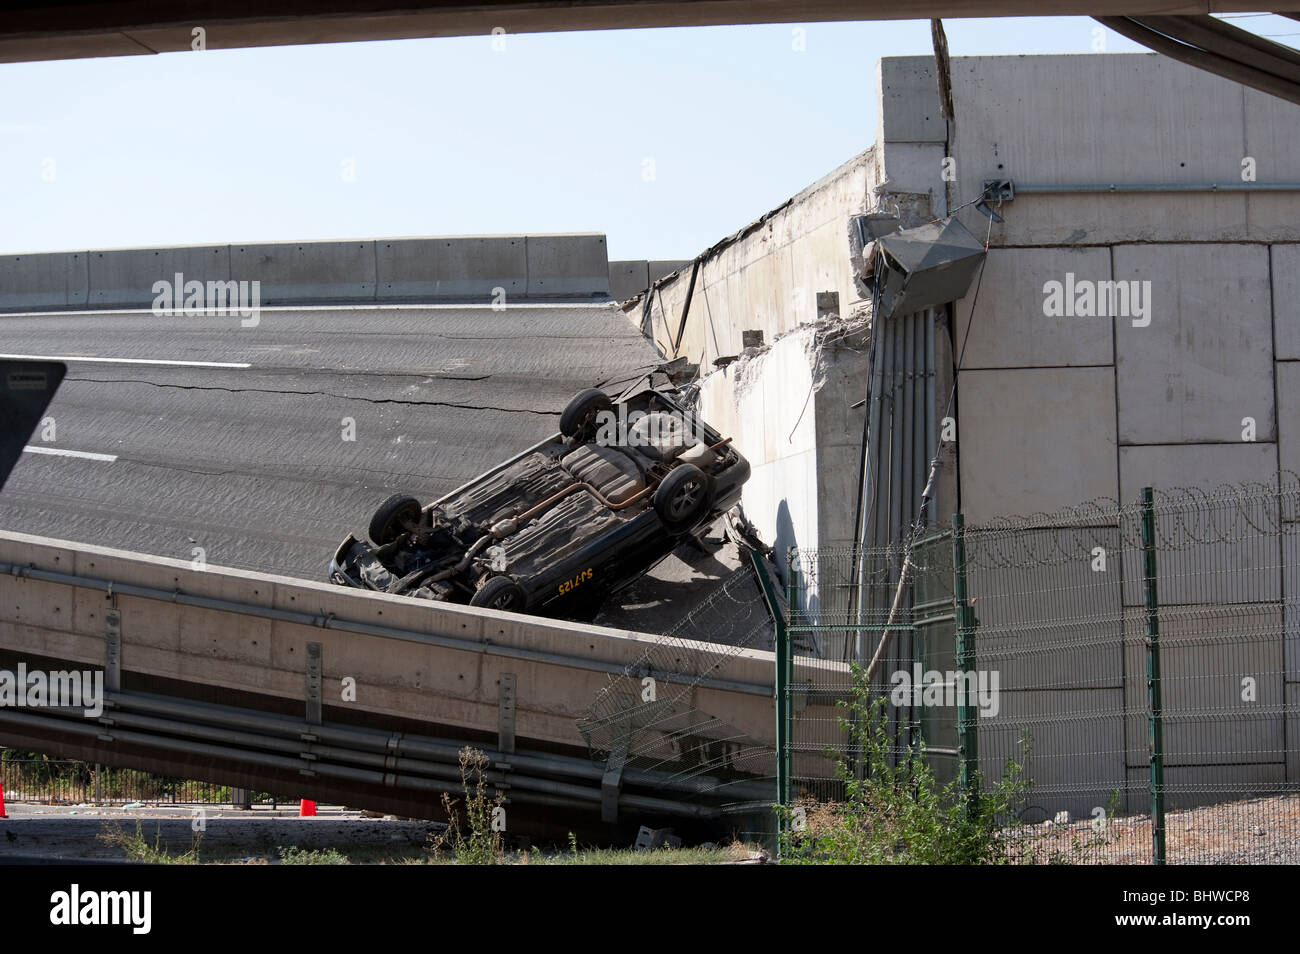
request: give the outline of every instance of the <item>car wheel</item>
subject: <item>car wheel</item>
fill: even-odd
[[[485,581],[471,598],[470,605],[514,612],[522,611],[526,602],[526,594],[522,587],[507,576],[494,576]]]
[[[560,432],[564,437],[571,438],[578,436],[594,423],[598,412],[612,410],[614,401],[603,391],[594,387],[578,393],[567,405],[560,417]]]
[[[710,505],[710,491],[708,478],[700,469],[689,463],[683,463],[674,468],[664,479],[655,491],[653,501],[654,508],[660,519],[670,530],[686,529],[703,515]]]
[[[374,512],[369,525],[369,536],[372,542],[378,546],[382,546],[396,540],[406,529],[406,524],[415,522],[420,519],[422,509],[419,501],[410,496],[398,494],[390,497]]]

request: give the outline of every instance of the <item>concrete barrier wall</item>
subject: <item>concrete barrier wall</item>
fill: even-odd
[[[413,239],[376,241],[379,297],[398,299],[427,298],[475,298],[489,301],[500,287],[508,297],[526,295],[528,280],[527,240],[521,236],[478,236],[455,239]]]
[[[242,692],[302,701],[307,642],[321,642],[326,705],[356,707],[366,713],[459,727],[467,732],[497,734],[500,675],[515,673],[517,734],[523,740],[586,749],[575,723],[610,680],[659,641],[655,636],[352,590],[332,585],[214,567],[198,572],[182,561],[0,531],[0,649],[99,668],[106,662],[106,609],[121,612],[122,672],[215,687],[217,694]],[[721,653],[714,679],[755,686],[755,691],[737,691],[718,684],[696,686],[686,703],[720,719],[719,739],[734,733],[768,746],[774,742],[772,654],[750,650]],[[11,566],[73,575],[81,582],[54,582],[11,574]],[[348,632],[329,621],[399,628],[405,637]],[[169,598],[172,593],[236,603],[231,607],[200,606]],[[341,702],[341,680],[356,679],[356,702]],[[123,590],[129,584],[157,589],[160,598],[149,598]],[[307,613],[307,621],[275,619],[267,612]],[[104,587],[115,584],[111,600]]]
[[[302,301],[376,300],[376,274],[375,243],[371,241],[321,243],[238,245],[230,246],[231,276],[235,281],[259,281],[261,300],[266,305]]]
[[[691,264],[691,260],[621,260],[609,262],[610,295],[616,301],[625,301],[642,293],[654,282],[671,274]]]
[[[89,267],[88,305],[92,307],[148,307],[160,293],[153,290],[156,282],[165,281],[174,287],[178,273],[183,276],[183,284],[192,281],[228,281],[231,274],[230,248],[226,246],[184,246],[165,248],[103,250],[87,252]]]
[[[565,234],[567,235],[527,236],[527,295],[539,297],[589,297],[596,295],[607,298],[609,294],[608,261],[605,236],[593,234]]]
[[[260,304],[453,301],[490,302],[498,298],[591,300],[609,297],[610,275],[604,235],[582,233],[517,236],[432,237],[326,242],[271,243],[102,250],[0,256],[0,311],[55,310],[81,308],[148,308],[155,302],[155,282],[175,283],[178,273],[185,281],[260,282]]]
[[[88,286],[88,255],[84,251],[26,255],[12,255],[0,257],[0,310],[22,310],[30,308],[55,309],[82,307],[86,306]]]

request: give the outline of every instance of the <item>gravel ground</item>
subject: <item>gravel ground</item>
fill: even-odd
[[[1166,863],[1173,864],[1233,865],[1238,864],[1300,864],[1300,794],[1239,801],[1192,809],[1166,812]],[[1112,819],[1103,831],[1097,832],[1088,819],[1060,825],[1049,822],[1024,828],[1008,836],[1010,854],[1015,860],[1046,862],[1054,860],[1079,863],[1118,864],[1150,864],[1152,848],[1151,819],[1147,816],[1130,816]]]

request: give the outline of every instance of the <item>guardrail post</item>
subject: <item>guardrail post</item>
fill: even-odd
[[[1154,500],[1152,487],[1144,487],[1141,492],[1141,536],[1143,552],[1143,580],[1149,713],[1150,775],[1152,830],[1152,860],[1154,865],[1164,865],[1166,856],[1165,815],[1163,775],[1163,719],[1158,614],[1157,571],[1154,525]]]
[[[977,786],[978,758],[978,735],[974,712],[969,695],[970,679],[975,663],[975,616],[968,598],[966,545],[963,514],[955,513],[952,518],[953,532],[954,599],[955,607],[955,663],[961,675],[957,698],[957,718],[959,765],[959,784],[966,797],[968,806],[973,809],[979,795]]]
[[[309,724],[318,725],[322,724],[322,645],[318,642],[308,642],[306,646],[307,656],[306,685],[306,720]]]

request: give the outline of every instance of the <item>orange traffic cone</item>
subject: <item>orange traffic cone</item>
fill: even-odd
[[[303,799],[300,802],[300,810],[299,817],[316,817],[316,805],[315,801]],[[2,808],[2,802],[0,802],[0,808]]]

